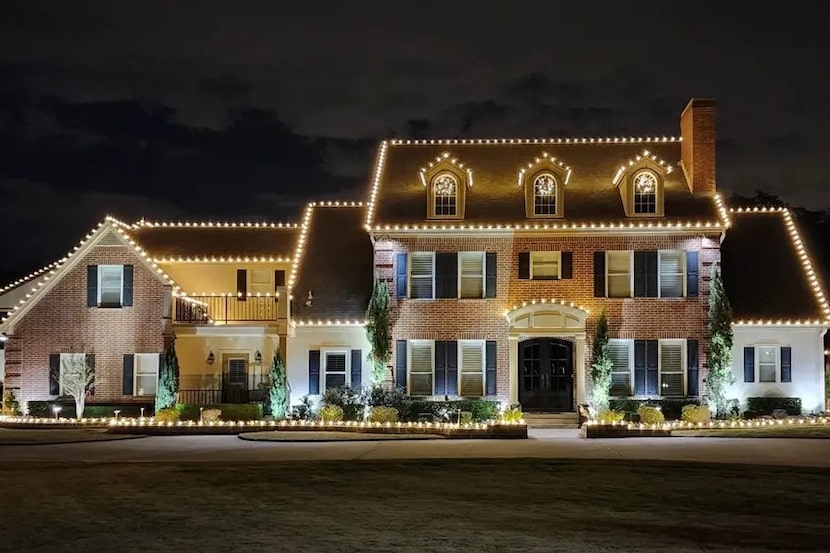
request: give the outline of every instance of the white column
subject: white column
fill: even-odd
[[[585,364],[586,360],[586,354],[585,350],[586,346],[586,340],[585,335],[575,335],[576,349],[576,397],[577,405],[586,403],[586,368]]]
[[[509,400],[511,404],[518,403],[518,336],[513,336],[511,335],[508,342],[509,346]]]

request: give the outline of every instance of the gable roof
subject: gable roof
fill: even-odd
[[[374,256],[371,240],[363,225],[365,215],[362,203],[343,204],[338,202],[339,206],[329,203],[308,204],[289,283],[293,296],[293,317],[298,324],[313,322],[337,321],[362,322],[372,290]],[[310,307],[305,305],[310,290],[313,297]]]
[[[526,219],[524,192],[517,182],[517,176],[527,162],[547,154],[566,165],[572,171],[564,188],[564,218],[550,223],[559,223],[559,229],[574,224],[624,222],[638,224],[642,219],[626,218],[622,197],[614,182],[620,168],[647,151],[649,158],[656,156],[667,169],[664,179],[665,221],[720,224],[718,210],[712,198],[704,195],[692,195],[680,166],[680,138],[655,138],[620,139],[485,139],[395,140],[381,143],[375,165],[367,221],[374,228],[390,225],[409,225],[438,224],[445,228],[454,225],[522,225],[539,221]],[[427,196],[419,175],[422,167],[445,154],[462,160],[474,177],[474,184],[466,193],[465,219],[456,221],[430,221],[427,217]],[[662,221],[651,219],[657,227]]]
[[[721,257],[724,285],[732,307],[735,320],[738,324],[752,322],[830,324],[830,310],[824,290],[793,216],[786,208],[738,208],[730,210],[731,225],[721,246]]]

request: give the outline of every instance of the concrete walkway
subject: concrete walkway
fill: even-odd
[[[149,437],[144,439],[76,444],[0,447],[0,462],[59,462],[88,463],[114,461],[119,462],[260,462],[318,460],[438,458],[499,458],[526,457],[560,459],[581,459],[652,460],[830,467],[830,440],[810,439],[692,438],[638,438],[587,440],[578,438],[576,430],[535,430],[528,440],[418,440],[367,442],[363,441],[316,443],[267,443],[241,440],[233,436]]]

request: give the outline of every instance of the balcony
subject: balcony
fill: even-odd
[[[260,370],[243,373],[236,373],[193,375],[186,374],[181,376],[181,386],[178,397],[178,403],[192,404],[205,406],[218,404],[263,402],[267,399],[269,382],[265,374]]]
[[[175,298],[175,313],[174,322],[182,324],[229,324],[241,322],[262,322],[277,321],[279,316],[279,299],[274,296],[250,296],[244,299],[228,295],[223,296],[189,296],[185,298],[179,297]]]

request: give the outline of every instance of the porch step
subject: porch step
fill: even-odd
[[[524,413],[523,417],[529,428],[555,429],[578,428],[579,419],[577,412],[564,412],[562,413]]]

